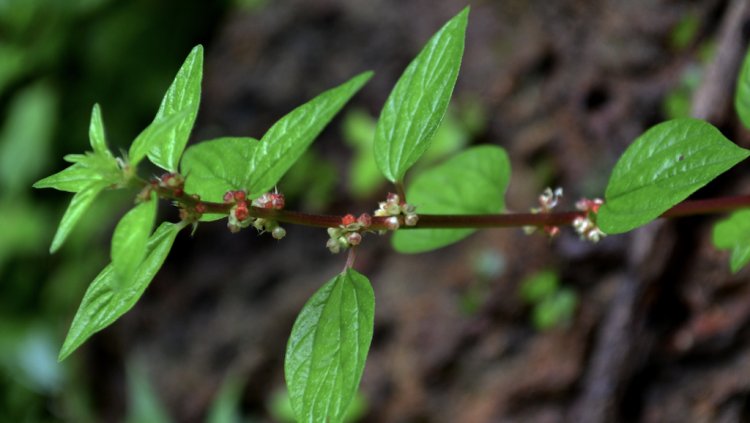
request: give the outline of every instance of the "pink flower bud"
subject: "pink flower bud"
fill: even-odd
[[[363,213],[357,218],[357,222],[364,228],[368,228],[372,223],[372,218],[369,214],[365,213]]]
[[[389,230],[396,230],[399,228],[400,224],[398,219],[395,215],[391,217],[387,218],[385,222],[386,226]]]
[[[347,241],[349,245],[355,246],[360,244],[362,239],[362,237],[360,233],[356,232],[352,232],[347,235]]]

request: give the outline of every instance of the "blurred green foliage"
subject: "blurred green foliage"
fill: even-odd
[[[0,385],[0,422],[96,422],[98,410],[91,404],[89,383],[81,357],[59,365],[55,358],[67,324],[59,316],[71,316],[86,285],[108,259],[104,249],[94,247],[108,242],[112,223],[128,200],[105,194],[89,212],[58,255],[50,257],[48,251],[54,228],[70,196],[47,192],[31,192],[32,182],[65,166],[60,156],[87,148],[88,113],[98,99],[104,107],[113,148],[126,144],[148,123],[180,62],[193,45],[204,42],[226,10],[230,1],[210,2],[95,0],[0,0],[0,216]]]
[[[554,271],[543,271],[534,274],[524,280],[520,287],[520,295],[523,301],[532,307],[532,321],[537,330],[546,330],[558,326],[563,326],[570,323],[578,303],[578,297],[572,289],[560,286],[559,277]]]
[[[687,13],[672,29],[670,35],[670,44],[673,49],[678,50],[682,50],[687,48],[696,40],[701,24],[700,17],[695,13]]]
[[[666,95],[662,103],[662,110],[667,119],[673,119],[683,117],[689,117],[693,94],[699,85],[704,71],[705,65],[711,61],[715,53],[715,42],[710,39],[699,44],[691,53],[695,58],[686,65],[679,76],[678,82]],[[684,16],[670,32],[670,45],[676,52],[687,51],[696,44],[701,26],[701,22],[698,16],[692,12]]]
[[[472,315],[478,312],[490,292],[492,282],[498,279],[505,271],[507,265],[505,256],[499,251],[492,249],[483,249],[470,254],[473,273],[473,279],[463,292],[459,298],[459,305],[462,312],[467,315]]]
[[[161,398],[150,381],[143,356],[130,361],[127,366],[127,380],[128,406],[126,423],[170,423],[174,421],[170,416],[165,407]],[[236,375],[230,374],[224,381],[211,405],[204,421],[208,423],[240,423],[248,421],[241,416],[239,409],[239,404],[243,386],[241,379]]]

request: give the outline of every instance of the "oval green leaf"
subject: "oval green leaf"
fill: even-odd
[[[368,279],[354,270],[348,269],[327,283],[314,294],[303,308],[294,324],[287,348],[285,363],[285,375],[291,403],[299,422],[341,422],[351,401],[355,396],[364,368],[373,333],[374,315],[374,294]]]
[[[262,138],[252,159],[245,168],[245,172],[248,176],[250,181],[248,188],[253,197],[257,197],[273,188],[292,165],[299,159],[309,146],[325,127],[349,100],[372,76],[373,72],[364,72],[345,83],[321,94],[303,105],[298,107],[275,123]]]
[[[750,155],[750,151],[738,147],[722,135],[715,127],[701,120],[685,118],[672,120],[656,125],[637,138],[619,159],[610,177],[605,196],[605,202],[597,215],[597,222],[602,231],[609,234],[623,233],[650,222],[672,207],[684,200],[694,192]]]
[[[164,97],[151,126],[160,126],[152,131],[148,127],[132,144],[129,153],[129,157],[132,165],[136,165],[146,154],[155,165],[172,172],[176,171],[181,156],[184,150],[196,118],[200,102],[203,65],[203,47],[199,45],[194,47],[181,67]]]
[[[416,207],[417,214],[471,214],[500,213],[504,208],[504,198],[510,177],[510,163],[507,155],[501,147],[487,145],[471,148],[441,164],[417,176],[407,190],[407,201]],[[397,251],[405,253],[416,253],[429,251],[452,244],[470,235],[476,229],[410,229],[395,231],[391,242]]]
[[[735,108],[739,116],[741,121],[746,128],[750,129],[750,49],[748,49],[745,57],[738,77],[735,95]]]
[[[719,222],[713,227],[713,243],[719,249],[724,250],[731,249],[730,260],[730,268],[733,273],[737,273],[739,270],[750,262],[750,210],[740,210],[731,214],[730,217]]]
[[[375,161],[385,177],[392,182],[402,181],[405,173],[421,156],[429,146],[435,131],[439,126],[446,112],[458,74],[464,49],[464,42],[469,10],[468,6],[443,26],[428,42],[419,54],[408,66],[400,78],[386,101],[377,124],[374,143]]]
[[[114,231],[111,244],[111,258],[115,273],[122,287],[130,282],[146,255],[146,248],[156,215],[157,202],[153,195],[150,200],[139,204],[125,214],[117,224]]]
[[[58,360],[63,360],[95,333],[105,328],[114,322],[134,305],[141,296],[162,265],[170,250],[178,232],[183,228],[185,224],[174,224],[166,222],[161,224],[150,238],[148,243],[146,256],[137,270],[132,282],[124,287],[120,287],[112,264],[107,265],[92,282],[86,292],[74,318],[59,355]]]

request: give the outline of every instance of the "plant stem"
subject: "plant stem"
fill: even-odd
[[[563,211],[544,213],[516,213],[469,215],[447,215],[419,214],[419,220],[416,226],[407,226],[402,223],[400,229],[440,228],[489,228],[562,226],[571,224],[576,218],[585,216],[585,212],[577,211]],[[670,218],[721,213],[750,207],[750,195],[744,195],[700,200],[689,200],[678,204],[661,215],[664,218]],[[314,227],[339,227],[343,216],[333,215],[310,214],[297,211],[250,207],[249,212],[251,217],[268,219],[283,223],[295,224]],[[228,214],[233,204],[223,203],[205,202],[187,194],[177,196],[173,189],[150,184],[161,198],[172,200],[183,207],[194,209],[199,202],[205,207],[206,213]],[[369,230],[387,230],[386,217],[373,217]],[[140,180],[144,186],[150,183]]]

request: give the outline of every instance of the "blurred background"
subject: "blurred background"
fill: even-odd
[[[131,312],[94,337],[62,364],[55,359],[86,286],[107,262],[111,231],[132,200],[132,193],[113,192],[101,198],[57,254],[49,256],[49,243],[71,195],[30,189],[31,183],[64,167],[63,155],[88,150],[88,120],[93,103],[101,103],[110,148],[123,150],[153,118],[163,94],[190,49],[200,42],[206,49],[202,102],[192,142],[228,135],[261,137],[274,121],[304,101],[366,69],[376,74],[279,185],[291,208],[324,213],[371,212],[389,189],[376,170],[370,150],[376,117],[396,79],[434,31],[467,4],[467,0],[229,0],[209,2],[93,0],[0,0],[0,422],[286,422],[292,419],[283,384],[283,350],[294,319],[308,297],[342,268],[345,258],[327,252],[325,231],[290,226],[281,243],[248,230],[232,236],[222,223],[201,225],[193,237],[181,233],[165,266]],[[727,254],[714,250],[709,239],[716,216],[657,222],[634,233],[587,245],[567,228],[554,240],[516,230],[485,230],[452,247],[414,256],[393,254],[386,237],[366,236],[356,267],[373,281],[377,301],[375,335],[360,392],[350,411],[350,421],[381,422],[612,422],[736,422],[750,420],[750,270],[730,275]],[[665,119],[690,115],[706,118],[745,148],[750,142],[731,106],[735,77],[750,34],[750,12],[745,0],[557,0],[472,1],[465,57],[449,113],[416,173],[475,143],[493,143],[507,148],[514,169],[506,202],[510,211],[528,211],[545,187],[564,187],[563,209],[571,209],[580,196],[601,196],[616,157],[646,128]],[[696,194],[700,197],[748,193],[749,171],[737,168]],[[164,203],[159,217],[176,221],[176,211]]]

